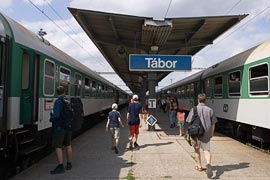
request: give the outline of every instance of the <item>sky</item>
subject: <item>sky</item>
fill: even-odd
[[[45,37],[48,41],[94,71],[102,73],[100,75],[129,93],[129,89],[125,84],[116,74],[107,74],[101,72],[112,72],[113,70],[68,10],[67,7],[98,11],[147,17],[152,17],[156,19],[190,17],[220,16],[231,15],[238,15],[249,14],[246,18],[215,40],[213,44],[207,46],[192,57],[192,68],[206,68],[270,39],[270,0],[202,0],[1,0],[0,7],[0,12],[8,16],[35,33],[42,29],[48,34]],[[172,72],[160,82],[158,83],[157,90],[180,80],[200,70],[195,69],[190,72]]]

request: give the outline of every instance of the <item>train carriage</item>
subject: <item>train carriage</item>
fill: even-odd
[[[36,151],[50,143],[50,132],[51,124],[49,121],[54,102],[57,98],[56,89],[58,85],[64,86],[69,97],[77,110],[78,118],[73,122],[76,131],[80,131],[84,123],[87,124],[86,119],[81,118],[110,109],[112,103],[117,103],[121,106],[127,102],[127,93],[114,85],[68,55],[55,47],[47,41],[41,36],[37,36],[10,18],[0,13],[0,110],[0,152],[1,166],[11,158],[15,162],[20,154],[27,155]]]
[[[179,103],[184,105],[185,110],[189,111],[192,106],[197,103],[197,95],[200,91],[205,93],[207,97],[207,105],[214,109],[215,114],[220,120],[219,124],[222,124],[222,127],[230,129],[232,135],[239,136],[243,136],[247,139],[254,139],[262,142],[270,142],[270,120],[269,122],[270,111],[266,111],[270,104],[269,95],[269,71],[270,43],[267,41],[257,46],[210,67],[209,68],[177,82],[161,90],[164,92],[176,92]],[[190,98],[189,87],[195,86],[200,88],[197,89],[199,92],[194,93],[192,98]]]

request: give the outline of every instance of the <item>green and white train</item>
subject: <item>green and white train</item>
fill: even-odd
[[[193,106],[197,104],[197,95],[202,92],[206,94],[207,98],[206,104],[212,108],[219,119],[219,124],[222,128],[230,131],[235,136],[242,136],[246,139],[254,139],[260,141],[261,143],[270,142],[270,111],[268,110],[270,107],[269,79],[270,73],[270,42],[265,42],[250,49],[212,66],[164,88],[159,92],[164,96],[176,96],[180,105],[184,106],[185,110],[189,111]]]
[[[90,121],[79,117],[84,117],[110,109],[112,103],[117,103],[121,105],[127,104],[127,93],[100,76],[65,53],[55,47],[41,37],[34,34],[7,16],[0,13],[0,166],[11,159],[16,162],[20,155],[26,155],[31,153],[50,143],[50,134],[51,124],[48,120],[53,107],[53,104],[57,97],[56,91],[56,87],[60,85],[64,86],[68,95],[77,107],[78,118],[74,123],[76,131],[80,131],[81,128]]]

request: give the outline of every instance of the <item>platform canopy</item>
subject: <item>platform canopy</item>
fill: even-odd
[[[174,55],[194,55],[203,48],[208,45],[213,43],[214,40],[223,33],[246,17],[247,15],[213,16],[215,17],[195,17],[173,18],[167,18],[163,20],[155,20],[151,17],[143,17],[119,14],[110,13],[79,9],[69,8],[69,10],[81,26],[103,55],[114,70],[122,79],[130,89],[132,91],[136,93],[140,91],[145,78],[147,78],[147,72],[143,71],[129,71],[129,54],[151,54]],[[157,72],[157,83],[171,72]]]

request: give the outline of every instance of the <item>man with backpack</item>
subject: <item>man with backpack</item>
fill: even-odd
[[[70,102],[65,96],[65,88],[62,86],[58,86],[56,90],[57,91],[58,99],[55,101],[53,109],[53,113],[51,113],[52,131],[52,145],[55,150],[57,156],[58,164],[55,169],[50,172],[51,174],[55,174],[64,173],[65,169],[63,165],[63,152],[62,147],[66,145],[67,155],[67,163],[66,170],[70,170],[72,167],[71,161],[72,159],[72,155],[71,138],[72,134],[71,127],[71,122],[73,118],[72,115],[72,110]]]
[[[210,141],[212,137],[213,137],[215,128],[215,124],[217,120],[212,109],[209,107],[205,105],[205,103],[206,97],[204,93],[202,93],[198,95],[198,103],[197,108],[192,109],[189,114],[186,120],[187,123],[191,123],[194,118],[193,115],[196,110],[197,109],[197,113],[200,118],[204,131],[202,135],[195,136],[191,136],[191,143],[194,148],[195,152],[195,160],[196,162],[195,169],[199,171],[203,171],[204,170],[202,167],[201,163],[200,148],[203,150],[206,161],[206,169],[207,177],[210,178],[214,175],[213,174],[211,164],[210,142]]]

